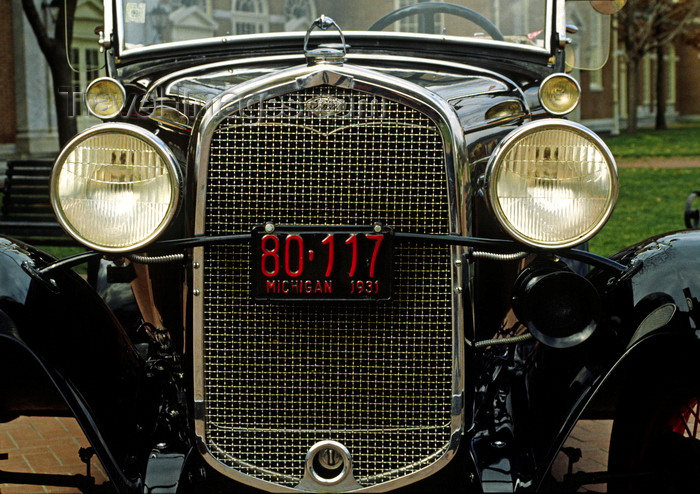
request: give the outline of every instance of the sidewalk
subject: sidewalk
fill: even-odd
[[[691,167],[700,167],[700,157],[678,157],[672,158],[650,157],[648,158],[641,158],[633,159],[625,158],[616,160],[618,167],[651,167],[668,168]]]

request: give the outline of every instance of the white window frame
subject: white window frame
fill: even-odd
[[[253,34],[269,32],[269,4],[268,0],[231,0],[232,24],[232,34],[236,35],[243,34]],[[254,8],[248,10],[243,10],[239,8],[244,4],[248,4]]]
[[[604,90],[603,77],[603,72],[602,68],[597,70],[589,71],[589,90],[592,92],[601,92]]]

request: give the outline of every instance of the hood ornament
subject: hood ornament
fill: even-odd
[[[347,47],[343,33],[337,23],[329,17],[322,15],[315,20],[309,28],[305,36],[304,43],[304,51],[308,65],[327,64],[343,65],[347,52]],[[318,45],[316,49],[310,49],[308,46],[312,31],[317,28],[323,31],[326,31],[332,27],[338,31],[340,39],[340,43],[326,43]]]

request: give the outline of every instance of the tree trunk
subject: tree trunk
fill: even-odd
[[[37,10],[34,0],[22,0],[23,9],[27,19],[37,39],[40,48],[49,66],[52,75],[53,89],[60,146],[65,145],[77,132],[77,123],[74,105],[74,89],[72,83],[72,72],[67,60],[66,48],[72,40],[73,24],[77,0],[66,0],[60,3],[60,7],[55,28],[54,38],[50,38]]]
[[[626,83],[627,99],[627,120],[626,133],[633,134],[637,132],[638,126],[637,114],[638,84],[639,61],[632,56],[628,55],[627,62],[627,79]]]
[[[637,112],[638,94],[638,85],[639,67],[643,53],[639,53],[635,41],[638,28],[636,22],[637,16],[635,10],[636,5],[633,2],[628,8],[626,14],[627,16],[624,25],[624,34],[627,74],[626,87],[627,97],[627,120],[626,133],[633,134],[637,132],[638,126]]]
[[[667,88],[667,73],[666,69],[667,65],[665,59],[665,45],[659,45],[656,50],[657,54],[656,81],[656,111],[655,130],[663,130],[667,129],[666,112]]]
[[[64,50],[59,50],[64,53],[58,56],[49,64],[51,70],[53,81],[54,104],[56,110],[59,141],[60,146],[63,147],[77,132],[77,126],[76,103],[79,103],[82,95],[73,85],[72,72],[66,61],[66,56]]]

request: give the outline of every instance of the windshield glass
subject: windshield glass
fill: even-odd
[[[448,3],[416,0],[117,0],[117,20],[122,51],[138,49],[165,43],[174,43],[201,39],[252,35],[268,36],[272,33],[305,33],[315,18],[323,14],[332,18],[345,33],[368,30],[387,33],[422,33],[432,36],[468,39],[493,40],[533,47],[545,48],[547,24],[547,0],[452,0]]]
[[[598,70],[606,63],[608,57],[610,40],[610,15],[600,15],[589,2],[568,2],[566,9],[567,26],[569,26],[570,34],[566,63],[568,67],[589,70]]]

